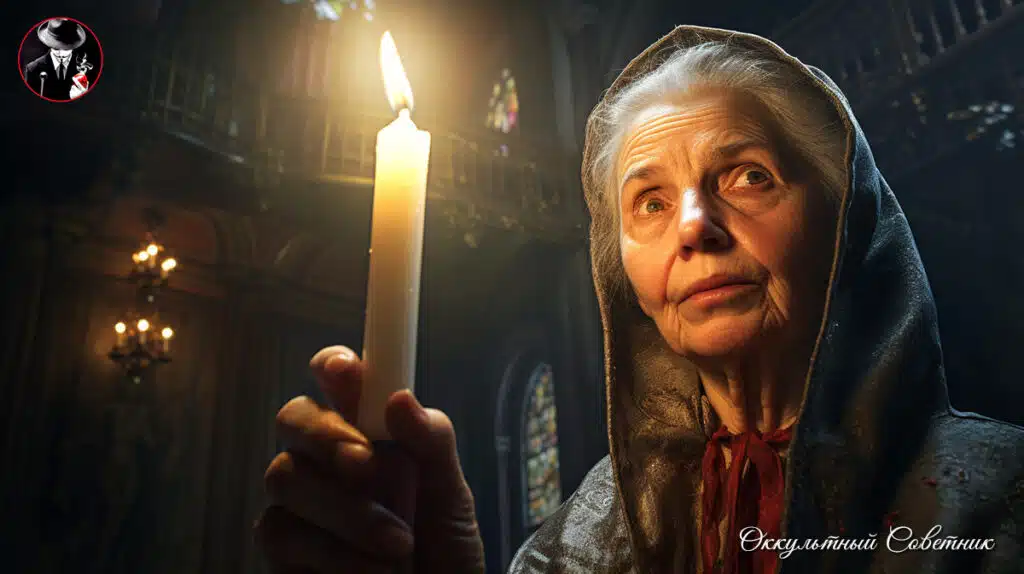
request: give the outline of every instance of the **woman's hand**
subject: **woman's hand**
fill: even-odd
[[[386,572],[412,553],[416,572],[473,573],[484,572],[484,554],[475,514],[473,496],[463,476],[458,457],[454,432],[450,419],[441,411],[423,408],[411,393],[404,391],[393,394],[387,404],[386,417],[389,433],[411,456],[417,466],[418,486],[413,533],[407,524],[370,498],[375,478],[375,459],[368,439],[354,427],[362,380],[362,362],[350,349],[335,346],[320,350],[311,361],[311,369],[334,410],[321,407],[308,397],[294,398],[277,415],[278,431],[289,447],[272,461],[264,475],[270,504],[256,524],[256,539],[275,572]]]

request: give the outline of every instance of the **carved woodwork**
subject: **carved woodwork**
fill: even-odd
[[[820,67],[836,81],[849,98],[867,134],[883,172],[893,180],[953,156],[968,145],[982,145],[1017,154],[1024,136],[1024,65],[1016,55],[1024,51],[1024,4],[1015,0],[872,0],[863,2],[821,3],[774,35],[779,44],[808,63]],[[1016,146],[1006,146],[1006,137],[1017,141]],[[992,103],[997,109],[986,110]]]

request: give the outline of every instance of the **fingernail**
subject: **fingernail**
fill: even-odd
[[[353,362],[354,356],[351,354],[339,353],[328,358],[324,365],[325,370],[330,371],[337,371],[345,368]]]
[[[411,391],[406,391],[409,395],[413,406],[413,410],[415,415],[421,422],[425,423],[429,422],[429,418],[427,413],[425,409],[415,396]]]
[[[372,453],[367,444],[348,442],[343,442],[338,447],[339,454],[347,460],[357,463],[364,463],[371,458]]]

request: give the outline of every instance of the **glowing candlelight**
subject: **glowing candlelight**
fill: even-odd
[[[169,258],[163,261],[161,265],[161,278],[167,278],[170,272],[171,271],[176,268],[177,263],[175,259]]]
[[[149,321],[145,319],[141,319],[137,322],[138,338],[140,344],[145,344],[147,337],[147,332],[150,326]]]
[[[371,440],[389,439],[384,420],[384,408],[387,398],[395,391],[414,388],[416,349],[426,190],[430,144],[430,133],[417,129],[411,118],[413,95],[396,47],[388,31],[381,38],[380,59],[385,88],[391,108],[399,114],[398,118],[379,132],[377,139],[367,306],[362,358],[366,367],[358,418],[358,427]]]
[[[119,322],[115,324],[115,331],[117,335],[117,339],[116,346],[119,348],[123,346],[125,342],[126,336],[126,332],[127,328],[124,322]]]
[[[173,330],[169,327],[164,327],[161,332],[162,340],[162,350],[164,354],[169,353],[170,349],[170,341],[174,334]]]

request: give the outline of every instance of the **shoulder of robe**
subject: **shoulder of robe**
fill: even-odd
[[[971,413],[952,411],[936,419],[929,442],[932,446],[922,462],[923,470],[909,479],[926,484],[917,488],[932,490],[938,504],[938,518],[943,527],[942,535],[994,540],[994,549],[984,552],[977,567],[969,572],[999,573],[1020,572],[1021,558],[1024,554],[1024,428]]]
[[[956,485],[959,492],[990,496],[998,494],[1006,496],[1016,492],[1018,499],[1024,493],[1021,489],[1021,481],[1024,477],[1024,427],[1018,426],[972,413],[952,411],[936,417],[929,440],[932,446],[926,449],[930,454],[931,463],[942,477],[948,477],[950,486]]]
[[[615,488],[610,457],[606,456],[591,469],[575,493],[530,536],[515,555],[509,568],[509,574],[625,574],[633,572],[629,537]]]

